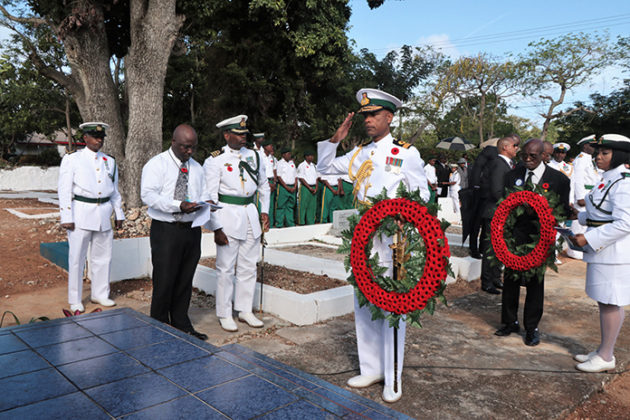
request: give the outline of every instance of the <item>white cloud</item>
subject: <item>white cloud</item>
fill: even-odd
[[[416,45],[421,46],[431,46],[435,49],[450,57],[454,59],[458,58],[462,55],[460,51],[452,44],[450,40],[449,35],[445,34],[435,34],[425,37],[421,37],[416,43]]]

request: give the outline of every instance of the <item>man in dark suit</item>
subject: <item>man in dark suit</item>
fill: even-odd
[[[437,161],[435,165],[436,174],[438,183],[438,197],[447,197],[448,189],[450,184],[449,180],[451,172],[451,170],[447,163],[447,159],[444,154],[440,154]]]
[[[486,292],[492,294],[499,294],[502,287],[500,266],[496,264],[492,264],[490,260],[494,255],[490,246],[489,234],[491,221],[497,206],[497,202],[504,196],[504,181],[505,175],[515,167],[513,160],[516,156],[519,149],[519,140],[513,137],[503,137],[497,143],[498,157],[492,161],[492,165],[489,169],[480,190],[481,201],[480,208],[483,227],[482,231],[487,233],[481,237],[481,249],[483,253],[481,277],[481,289]]]
[[[470,220],[469,248],[472,257],[476,259],[481,259],[482,255],[480,254],[478,244],[480,239],[478,239],[483,220],[482,215],[481,201],[479,198],[482,185],[489,177],[489,173],[494,164],[494,160],[498,157],[497,146],[486,146],[478,156],[474,162],[470,171],[469,180],[469,187],[473,189],[472,199],[469,208],[465,210],[472,213]],[[481,237],[486,236],[486,231],[481,231]]]
[[[534,346],[540,343],[538,325],[543,313],[544,289],[544,273],[522,284],[521,273],[510,269],[506,267],[504,274],[504,286],[502,298],[502,307],[501,320],[504,326],[496,331],[495,335],[504,336],[521,331],[517,316],[520,290],[521,285],[526,286],[526,298],[524,308],[523,323],[526,331],[525,344],[529,346]],[[521,154],[524,166],[520,166],[506,174],[504,183],[507,193],[512,190],[514,186],[523,185],[527,188],[540,184],[549,184],[548,189],[557,193],[567,215],[573,213],[569,204],[570,181],[564,174],[547,166],[543,162],[544,155],[543,142],[538,139],[530,139],[525,145]],[[523,244],[531,242],[530,235],[539,232],[536,226],[537,215],[531,211],[519,216],[511,233],[517,244]]]

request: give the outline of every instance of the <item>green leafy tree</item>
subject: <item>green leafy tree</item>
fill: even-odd
[[[528,71],[524,80],[529,86],[529,94],[536,94],[547,106],[546,111],[539,113],[544,119],[541,138],[546,139],[550,124],[555,119],[566,116],[579,111],[587,112],[588,108],[582,105],[564,110],[557,110],[564,102],[567,92],[585,83],[600,72],[604,68],[614,63],[617,58],[614,50],[611,46],[607,35],[581,34],[568,34],[554,39],[537,41],[529,44],[529,50],[520,56]]]

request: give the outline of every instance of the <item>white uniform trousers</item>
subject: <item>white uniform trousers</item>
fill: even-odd
[[[577,220],[573,220],[570,229],[575,235],[579,234],[583,234],[587,231],[587,226],[581,225]],[[582,259],[584,254],[580,251],[573,250],[569,248],[566,249],[567,256],[574,259]],[[574,206],[578,212],[584,211],[585,207],[580,206],[575,202]]]
[[[370,309],[367,305],[361,308],[355,295],[354,301],[355,313],[355,322],[360,370],[361,375],[384,375],[386,386],[393,386],[394,378],[394,328],[389,328],[389,321],[384,319],[372,320]],[[391,238],[383,238],[383,242],[374,238],[373,253],[378,252],[382,265],[391,267],[385,275],[392,276],[391,250],[389,246],[392,242]],[[405,340],[406,322],[400,321],[398,332],[398,345],[397,349],[398,357],[397,377],[400,384],[403,368]]]
[[[79,304],[82,300],[82,283],[85,264],[89,245],[89,277],[91,281],[91,298],[96,299],[108,299],[110,290],[109,282],[110,276],[110,268],[112,257],[113,233],[112,229],[105,231],[93,231],[76,228],[68,233],[69,250],[68,261],[68,301],[70,305]]]
[[[260,236],[254,238],[250,224],[249,223],[246,240],[241,240],[228,236],[229,245],[217,246],[216,268],[218,272],[218,280],[216,296],[216,313],[219,318],[225,318],[232,317],[232,297],[234,291],[234,310],[240,312],[252,312],[257,273],[256,266],[260,250]],[[236,278],[234,283],[235,263],[236,265]]]

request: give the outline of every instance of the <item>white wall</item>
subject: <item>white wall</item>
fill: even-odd
[[[11,170],[0,170],[0,190],[19,191],[46,190],[57,190],[59,171],[59,167],[50,167],[45,169],[35,166],[22,166]]]

